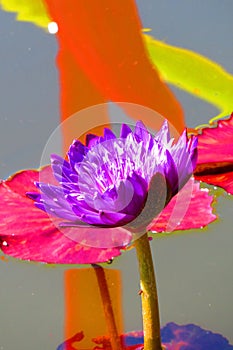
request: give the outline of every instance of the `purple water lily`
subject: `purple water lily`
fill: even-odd
[[[27,193],[28,197],[34,200],[37,207],[45,211],[50,215],[65,220],[59,223],[60,227],[77,226],[117,227],[127,225],[126,227],[146,227],[151,221],[164,207],[175,194],[183,187],[190,177],[196,164],[197,156],[197,137],[187,138],[185,130],[176,144],[170,136],[167,120],[155,137],[151,135],[142,122],[138,121],[134,131],[127,125],[123,123],[119,138],[108,127],[104,131],[104,137],[99,137],[92,134],[87,134],[85,146],[78,140],[74,140],[68,151],[68,161],[57,155],[51,155],[51,164],[54,175],[59,184],[55,185],[37,181],[36,186],[40,189],[40,193]]]

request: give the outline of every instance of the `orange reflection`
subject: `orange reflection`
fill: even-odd
[[[61,116],[63,121],[78,111],[80,111],[90,106],[104,103],[105,101],[99,92],[93,85],[79,65],[77,65],[71,53],[65,47],[64,49],[60,43],[60,50],[57,59],[57,63],[59,68],[60,78],[60,92]],[[77,134],[76,138],[79,138],[83,143],[85,140],[85,135],[88,130],[92,129],[92,133],[99,135],[101,135],[103,128],[103,124],[107,125],[109,121],[105,107],[102,105],[99,109],[100,114],[96,118],[95,122],[89,119],[85,120],[83,118],[81,124],[74,123],[74,119],[69,123],[62,124],[64,139],[64,150],[67,151],[74,138],[74,130],[77,129]],[[100,127],[92,128],[96,125],[101,125]],[[83,137],[78,136],[83,134]]]
[[[152,65],[148,57],[141,35],[141,25],[134,0],[104,0],[100,1],[76,0],[59,1],[55,0],[45,0],[50,16],[58,25],[59,30],[57,34],[59,45],[58,64],[60,75],[62,120],[83,108],[96,104],[110,101],[117,102],[127,102],[139,104],[151,108],[164,116],[175,126],[178,131],[182,131],[184,127],[184,119],[181,107],[171,91],[160,78],[159,74]],[[161,125],[154,125],[156,121],[150,118],[136,115],[130,110],[131,116],[135,119],[142,119],[147,126],[157,130]],[[101,125],[108,121],[106,113],[103,113]]]
[[[121,280],[120,271],[100,268],[88,268],[86,269],[77,269],[67,270],[65,273],[65,339],[73,338],[78,332],[82,332],[84,336],[80,343],[80,348],[92,349],[95,345],[92,339],[95,338],[104,337],[111,338],[111,332],[106,315],[106,308],[109,312],[110,307],[108,303],[108,298],[104,294],[108,293],[111,300],[111,307],[113,312],[115,324],[117,331],[117,335],[123,334],[123,320],[122,311],[121,288]],[[104,286],[103,277],[106,282],[106,286]]]

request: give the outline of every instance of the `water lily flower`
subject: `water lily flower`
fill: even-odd
[[[57,155],[51,155],[51,163],[54,175],[60,185],[56,185],[40,182],[36,184],[41,193],[27,193],[29,197],[35,201],[36,207],[45,211],[50,215],[64,220],[58,223],[60,227],[88,226],[92,225],[104,228],[118,227],[126,225],[146,230],[146,227],[151,221],[177,193],[186,183],[192,174],[196,164],[197,154],[197,137],[192,137],[188,140],[185,130],[176,144],[172,144],[174,140],[170,138],[168,124],[166,120],[160,131],[153,137],[148,131],[142,122],[137,122],[134,132],[127,124],[122,124],[120,137],[116,137],[110,129],[106,128],[103,137],[88,134],[85,146],[79,140],[75,140],[70,147],[68,153],[68,161]]]
[[[188,140],[184,132],[177,144],[172,144],[166,122],[158,134],[153,138],[142,124],[138,123],[133,133],[127,125],[122,127],[121,137],[117,138],[110,130],[106,130],[103,137],[89,135],[85,146],[76,140],[70,147],[68,161],[54,155],[52,165],[38,170],[24,170],[12,176],[8,179],[0,182],[0,247],[5,254],[22,259],[51,263],[74,264],[87,264],[107,261],[120,255],[122,250],[130,244],[132,237],[130,230],[136,222],[136,216],[145,224],[155,216],[164,204],[169,203],[147,228],[153,232],[170,231],[169,223],[171,218],[178,224],[173,226],[173,230],[205,227],[217,217],[212,212],[213,197],[207,189],[200,188],[199,183],[192,178],[184,185],[191,174],[196,158],[195,138]],[[78,178],[77,170],[84,175],[85,165],[90,166],[92,171],[97,169],[90,164],[83,161],[93,159],[100,161],[100,170],[104,171],[105,163],[111,174],[112,180],[116,181],[117,162],[106,162],[96,156],[94,151],[100,150],[110,157],[116,153],[114,159],[119,159],[120,144],[128,147],[123,149],[122,157],[126,154],[135,158],[135,170],[132,163],[123,163],[122,167],[124,178],[119,178],[114,187],[110,179],[102,177],[100,171],[97,178],[93,172],[93,179],[105,180],[102,185],[109,185],[109,189],[104,192],[100,182],[95,190],[97,195],[90,200],[90,191],[85,184],[85,177]],[[85,208],[83,199],[80,207],[84,212],[92,204],[93,222],[89,213],[85,212],[77,216],[77,207],[73,193],[78,190],[78,184],[84,190],[83,197],[88,201]],[[116,194],[123,188],[127,189],[127,197],[123,197],[122,204],[128,203],[125,209],[116,200]],[[101,215],[94,205],[106,205],[109,200],[109,217]],[[156,210],[156,193],[166,182],[165,197],[158,201]],[[187,208],[186,215],[179,215],[179,209],[174,216],[174,208],[183,207]],[[26,192],[30,193],[37,206],[26,196]],[[58,194],[62,195],[62,200],[58,203],[50,198],[58,199]],[[120,212],[112,213],[111,206]],[[116,145],[119,152],[111,152]],[[156,178],[160,186],[150,186],[156,184]],[[154,177],[154,171],[160,174]],[[124,226],[118,227],[112,227],[120,224]],[[34,186],[37,182],[39,189]],[[144,150],[146,157],[142,157]],[[82,214],[89,214],[85,218]],[[92,186],[97,183],[92,181]],[[42,199],[47,199],[46,204]],[[53,214],[59,214],[59,218]],[[89,181],[91,177],[89,172]]]

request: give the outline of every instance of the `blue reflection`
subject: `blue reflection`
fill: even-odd
[[[161,335],[163,344],[165,345],[167,350],[233,350],[233,345],[230,345],[227,339],[222,336],[221,334],[217,334],[207,330],[205,330],[198,326],[193,324],[183,325],[178,325],[174,323],[169,323],[161,329]],[[132,332],[122,336],[123,350],[132,349],[141,349],[143,343],[143,339],[142,332]],[[79,349],[73,344],[76,342],[80,342],[83,338],[83,333],[81,332],[74,335],[74,336],[58,346],[57,350],[75,350]],[[98,348],[108,350],[111,348],[105,349],[104,344],[101,345],[104,346]],[[89,350],[97,349],[93,343],[93,348]]]

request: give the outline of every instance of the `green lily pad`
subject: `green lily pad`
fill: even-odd
[[[233,107],[232,97],[233,95],[233,76],[222,68],[219,64],[210,60],[206,57],[192,51],[185,49],[169,45],[163,42],[159,41],[148,35],[144,35],[145,44],[146,44],[151,61],[156,66],[160,73],[162,78],[167,82],[195,96],[208,102],[217,107],[220,111],[220,113],[215,119],[231,114]]]

